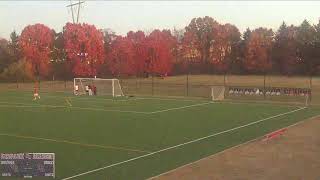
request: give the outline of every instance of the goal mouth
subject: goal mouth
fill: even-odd
[[[225,88],[226,90],[225,86],[211,86],[211,97],[212,101],[220,101],[224,100],[225,96]]]
[[[97,95],[102,95],[116,97],[124,96],[120,82],[118,79],[113,79],[93,78],[74,78],[74,95],[90,95],[88,96]]]

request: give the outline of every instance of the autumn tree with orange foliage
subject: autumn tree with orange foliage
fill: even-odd
[[[214,40],[210,48],[210,52],[209,56],[210,62],[214,65],[214,69],[219,72],[226,72],[232,62],[236,57],[233,53],[237,47],[238,43],[239,43],[241,34],[240,33],[238,29],[233,25],[229,24],[224,24],[226,25],[222,25],[218,26],[214,32]]]
[[[148,45],[147,41],[146,36],[143,31],[139,31],[135,32],[131,31],[127,33],[127,36],[133,44],[134,50],[134,57],[136,75],[144,75],[146,72],[146,68],[148,56]]]
[[[62,32],[56,32],[41,24],[29,25],[22,31],[21,38],[14,31],[11,35],[11,41],[0,40],[0,74],[8,80],[18,79],[10,76],[19,68],[26,67],[35,75],[45,77],[51,71],[53,76],[67,80],[75,76],[88,77],[93,77],[97,75],[101,77],[116,76],[144,76],[153,75],[160,76],[190,73],[204,74],[209,73],[235,73],[239,74],[256,73],[270,73],[291,75],[296,74],[310,75],[319,74],[320,64],[320,22],[314,26],[305,20],[298,26],[282,24],[275,34],[268,28],[258,28],[252,31],[249,28],[241,35],[236,26],[229,24],[221,24],[210,16],[193,18],[184,29],[173,29],[173,36],[169,30],[154,30],[148,35],[141,31],[129,31],[125,37],[118,36],[111,29],[105,29],[104,34],[93,25],[67,23],[64,27]],[[15,63],[22,59],[27,59],[24,63]]]
[[[172,36],[170,31],[168,30],[159,31],[161,30],[155,30],[147,37],[148,49],[148,58],[146,64],[146,71],[150,74],[165,76],[171,73],[173,65],[173,60],[174,56],[173,56],[172,52],[176,45],[176,39]]]
[[[107,61],[108,65],[110,72],[111,70],[112,75],[119,77],[119,76],[128,75],[135,75],[136,73],[136,63],[134,57],[135,59],[135,51],[133,42],[127,37],[123,37],[119,36],[111,43],[110,49],[111,49],[109,54],[108,52]]]
[[[31,64],[31,69],[34,74],[35,75],[39,77],[40,76],[44,76],[48,75],[49,71],[50,61],[50,55],[53,42],[53,33],[51,29],[46,26],[42,24],[33,24],[35,25],[30,25],[25,27],[23,30],[19,39],[19,44],[21,48],[23,56],[26,58],[27,62]]]
[[[72,71],[75,76],[88,77],[92,77],[97,75],[99,66],[104,63],[104,56],[105,58],[104,47],[103,34],[101,31],[97,30],[95,26],[83,23],[84,24],[77,24],[67,23],[63,29],[64,46],[67,56],[67,60],[71,63]]]
[[[265,73],[272,68],[271,56],[271,52],[273,43],[273,31],[270,29],[263,28],[260,28],[253,30],[250,34],[246,47],[244,63],[246,69],[251,72],[258,73]]]
[[[190,23],[185,29],[186,30],[184,40],[184,48],[187,48],[186,51],[194,55],[191,56],[197,56],[198,60],[199,61],[205,64],[209,64],[210,48],[215,39],[215,36],[219,27],[219,23],[212,18],[208,16],[206,16],[202,18],[196,18],[192,19]]]

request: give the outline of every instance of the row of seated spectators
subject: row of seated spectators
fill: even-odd
[[[263,95],[263,91],[261,89],[257,88],[229,88],[229,94],[238,95]]]
[[[310,89],[296,88],[284,88],[283,91],[285,95],[296,96],[309,96],[311,95],[311,91]]]
[[[311,92],[309,89],[295,88],[267,88],[265,94],[268,96],[278,96],[282,95],[293,96],[306,96],[311,94]],[[229,88],[229,94],[232,95],[263,95],[263,89],[259,88]]]

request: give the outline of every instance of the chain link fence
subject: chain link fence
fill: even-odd
[[[158,77],[140,78],[124,79],[120,79],[123,90],[125,94],[141,96],[160,96],[183,97],[188,97],[211,98],[211,87],[216,86],[237,87],[245,89],[246,88],[259,88],[267,91],[273,89],[284,89],[286,88],[311,90],[312,94],[309,98],[313,104],[320,104],[320,79],[316,77],[311,78],[298,76],[294,77],[280,76],[275,76],[233,75],[182,75],[180,76],[175,76],[162,78]],[[254,96],[249,97],[247,96],[228,96],[228,87],[225,95],[227,99],[258,100],[283,101],[288,101],[304,103],[306,98],[299,95],[295,97],[286,96],[267,96],[269,97],[261,96],[260,97]]]
[[[191,98],[210,98],[211,94],[211,86],[241,87],[244,88],[246,87],[251,88],[255,87],[268,89],[273,88],[302,88],[311,89],[312,95],[311,104],[320,104],[320,77],[313,77],[291,76],[293,77],[269,75],[265,76],[255,75],[182,75],[178,76],[160,77],[136,78],[119,78],[123,91],[125,95],[146,96],[163,96]],[[73,81],[40,81],[40,90],[43,92],[66,92],[73,93]],[[17,90],[33,92],[34,84],[33,82],[17,82],[15,83],[0,83],[0,91]],[[278,97],[276,98],[267,98],[269,100],[288,101],[293,98],[288,97],[283,99]],[[251,98],[257,100],[265,100],[266,98]],[[303,98],[293,99],[301,102]],[[230,98],[227,92],[226,94],[226,99]],[[247,97],[240,97],[240,98],[251,100]],[[231,97],[236,99],[235,97]]]

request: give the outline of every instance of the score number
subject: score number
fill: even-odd
[[[24,178],[43,177],[50,177],[54,178],[55,176],[55,154],[53,153],[0,153],[0,177],[20,177]]]

